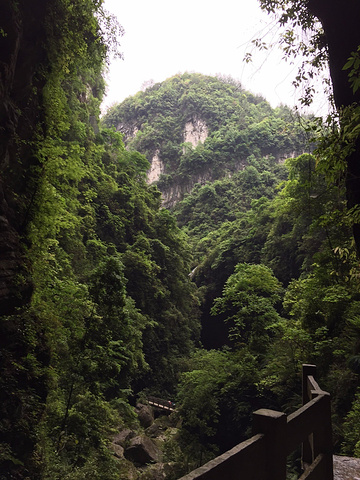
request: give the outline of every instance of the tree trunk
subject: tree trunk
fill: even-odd
[[[360,14],[360,4],[359,0],[309,0],[308,5],[309,11],[319,19],[323,26],[328,47],[330,72],[333,88],[335,105],[338,109],[355,104],[360,105],[360,89],[354,94],[348,78],[348,71],[342,69],[352,52],[356,52],[360,42],[360,30],[359,26]],[[347,170],[346,187],[348,207],[351,208],[360,204],[360,139],[358,139],[355,146],[355,151],[348,157],[347,162],[348,166]],[[360,256],[360,224],[354,224],[353,229],[354,237],[358,253]]]

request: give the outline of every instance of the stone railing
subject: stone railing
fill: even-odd
[[[286,457],[294,451],[302,444],[302,464],[304,471],[299,480],[333,480],[331,414],[330,395],[322,390],[314,379],[316,369],[315,365],[303,365],[303,406],[288,416],[284,413],[266,409],[260,409],[253,413],[253,430],[254,436],[190,473],[179,480],[286,480]]]

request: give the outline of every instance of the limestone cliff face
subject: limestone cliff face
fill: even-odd
[[[176,181],[170,186],[162,190],[162,203],[165,208],[172,208],[183,198],[185,193],[190,193],[195,184],[199,183],[199,184],[204,185],[215,180],[220,177],[215,175],[211,168],[205,168],[199,172],[195,173],[189,179],[176,182]],[[235,173],[244,169],[247,165],[246,160],[240,160],[234,164],[232,170],[224,171],[222,176],[226,176],[230,177]],[[284,163],[287,158],[294,158],[305,152],[290,152],[287,154],[285,153],[278,156],[275,160],[279,163]],[[149,183],[156,181],[159,177],[153,180],[150,180],[150,176],[148,173],[148,179]],[[158,169],[158,172],[163,173],[160,169]]]
[[[198,183],[204,184],[209,181],[212,181],[212,172],[206,169],[193,175],[190,179],[176,183],[162,191],[163,206],[169,208],[173,207],[179,200],[181,200],[185,193],[189,193],[195,184]],[[183,132],[183,139],[184,143],[190,143],[193,149],[200,143],[204,143],[204,142],[208,136],[208,128],[205,122],[200,118],[196,116],[186,123]],[[161,152],[157,150],[151,161],[151,167],[148,172],[147,177],[148,183],[152,183],[159,180],[161,174],[166,173],[165,165],[161,159]]]
[[[175,204],[183,198],[185,193],[190,193],[195,184],[198,183],[204,185],[208,182],[214,181],[213,180],[212,170],[204,170],[200,172],[187,181],[176,184],[162,191],[162,205],[166,208],[171,208],[175,206]]]
[[[286,158],[300,155],[308,141],[303,131],[292,120],[293,116],[289,107],[281,106],[275,112],[264,98],[245,91],[240,84],[230,79],[185,73],[176,75],[160,83],[152,84],[143,91],[113,107],[103,116],[103,124],[109,128],[114,127],[123,134],[124,142],[127,148],[143,153],[151,164],[148,173],[148,183],[156,182],[163,196],[164,206],[171,206],[191,190],[196,183],[202,184],[231,176],[245,168],[254,161],[258,168],[267,168],[273,164],[274,160],[282,164]]]
[[[159,156],[159,150],[157,150],[154,155],[151,162],[151,166],[150,169],[147,174],[147,180],[150,184],[158,180],[159,179],[161,174],[165,172],[165,168],[164,165]]]
[[[200,143],[205,143],[204,142],[208,136],[208,129],[206,123],[198,117],[194,117],[193,119],[185,124],[184,135],[184,142],[191,143],[194,148]]]
[[[218,165],[211,158],[211,150],[216,144],[214,137],[214,127],[211,123],[211,116],[206,120],[195,110],[186,117],[182,116],[182,110],[174,110],[173,114],[180,127],[176,134],[176,139],[171,132],[167,132],[163,124],[157,123],[157,116],[161,117],[161,113],[156,110],[160,107],[157,105],[153,108],[156,113],[152,112],[147,119],[133,115],[128,121],[120,120],[116,125],[117,130],[123,134],[126,145],[145,154],[150,162],[150,168],[147,173],[147,182],[150,184],[157,181],[162,194],[163,207],[171,208],[193,189],[194,185],[198,183],[203,185],[226,176],[230,177],[247,166],[247,159],[254,148],[256,155],[261,155],[265,158],[270,155],[279,163],[283,163],[285,159],[299,156],[303,151],[294,151],[293,143],[289,142],[288,151],[277,148],[270,149],[266,142],[268,137],[264,136],[264,146],[260,140],[262,139],[245,132],[243,139],[245,145],[241,152],[237,151],[238,145],[234,139],[232,145],[219,144],[219,151],[215,153],[221,158]],[[207,159],[202,160],[202,149],[196,148],[205,143],[204,149],[207,153]],[[227,160],[220,165],[222,158],[221,148],[224,148],[224,156],[228,155]],[[233,154],[229,160],[229,147]],[[212,137],[206,142],[210,133]],[[279,139],[286,145],[284,139]],[[144,125],[139,124],[144,121]]]
[[[138,132],[138,128],[135,124],[119,123],[116,127],[117,131],[122,133],[123,134],[123,138],[125,142],[130,139],[136,136],[137,132]]]

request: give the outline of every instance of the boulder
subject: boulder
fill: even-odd
[[[140,403],[136,405],[136,412],[138,416],[140,423],[142,427],[147,428],[151,426],[153,424],[154,420],[154,414],[152,408],[148,405],[140,404]]]
[[[124,429],[114,436],[113,441],[112,443],[118,445],[125,447],[126,443],[128,442],[137,435],[137,434],[129,429]]]
[[[124,456],[124,448],[120,445],[113,443],[111,444],[111,448],[115,457],[118,458],[123,458]]]
[[[146,429],[146,435],[152,438],[156,438],[157,437],[163,433],[164,427],[157,421],[155,421],[151,426]]]
[[[136,465],[145,465],[152,462],[158,462],[161,457],[161,452],[151,439],[145,436],[138,436],[130,440],[130,445],[125,449],[124,454],[125,458],[131,461]]]

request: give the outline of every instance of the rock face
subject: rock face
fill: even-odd
[[[41,131],[44,112],[42,93],[50,63],[46,53],[47,35],[45,17],[53,2],[41,0],[25,1],[1,0],[0,5],[1,30],[0,37],[1,44],[0,53],[0,316],[7,315],[12,316],[9,321],[1,322],[0,341],[0,349],[3,353],[1,365],[1,375],[2,383],[0,407],[0,418],[6,418],[7,426],[2,425],[2,439],[8,443],[13,453],[20,461],[16,464],[9,461],[5,473],[6,478],[29,478],[27,467],[32,456],[36,435],[33,430],[41,417],[42,411],[29,402],[28,410],[20,407],[27,391],[30,399],[34,391],[40,396],[39,405],[45,404],[46,392],[45,377],[40,380],[28,371],[21,374],[15,373],[14,365],[26,354],[29,347],[26,330],[17,309],[26,306],[30,299],[32,291],[32,284],[28,274],[32,265],[25,265],[24,238],[33,207],[33,201],[37,189],[40,170],[35,168],[40,164],[36,154],[36,139]],[[47,363],[45,342],[41,339],[37,353],[42,362]],[[9,427],[15,425],[20,425],[20,420],[24,425],[24,429]],[[7,382],[8,375],[12,382]]]
[[[116,130],[122,133],[125,142],[129,139],[135,137],[138,131],[138,127],[135,125],[136,124],[123,122],[124,123],[118,123],[116,126]]]
[[[196,147],[200,142],[204,143],[204,142],[208,136],[208,129],[206,123],[198,117],[194,117],[193,119],[185,124],[184,135],[184,142],[191,143],[193,147]]]
[[[167,208],[171,207],[183,197],[184,193],[190,192],[196,182],[203,184],[212,179],[211,171],[204,171],[193,177],[185,184],[175,186],[166,190],[163,194],[163,206]],[[185,124],[183,135],[183,139],[185,143],[190,143],[194,149],[200,142],[203,143],[208,136],[208,128],[205,122],[198,117],[195,117]],[[147,174],[147,182],[150,184],[160,179],[161,174],[166,173],[164,164],[160,157],[160,151],[157,149],[151,161],[151,167]]]
[[[162,192],[162,205],[166,208],[172,208],[176,203],[182,199],[185,193],[190,193],[195,184],[198,183],[204,186],[207,182],[211,182],[213,179],[212,171],[208,169],[204,169],[203,171],[193,176],[185,182],[174,185]]]
[[[44,47],[46,35],[44,28],[44,17],[46,10],[42,1],[22,2],[18,5],[11,0],[3,0],[0,4],[1,29],[7,34],[1,38],[0,61],[0,233],[0,313],[11,314],[16,308],[28,302],[31,291],[31,284],[26,277],[20,238],[26,226],[35,184],[30,171],[35,162],[31,144],[35,130],[41,119],[41,93],[45,80],[39,73],[41,69],[46,69],[47,59]]]
[[[13,313],[16,307],[20,306],[28,301],[32,291],[31,284],[28,280],[24,282],[17,282],[17,280],[24,271],[23,258],[19,235],[15,228],[11,223],[11,219],[12,215],[9,207],[4,197],[4,192],[0,183],[0,209],[1,213],[0,218],[0,313],[5,315]]]
[[[151,167],[149,171],[148,170],[147,179],[148,183],[152,183],[158,180],[161,174],[165,172],[164,166],[159,156],[159,150],[157,150],[151,162]]]
[[[161,457],[161,451],[157,447],[152,441],[151,439],[145,436],[137,436],[130,441],[130,445],[125,449],[124,454],[125,458],[131,461],[136,465],[145,465],[152,462],[159,462]]]

